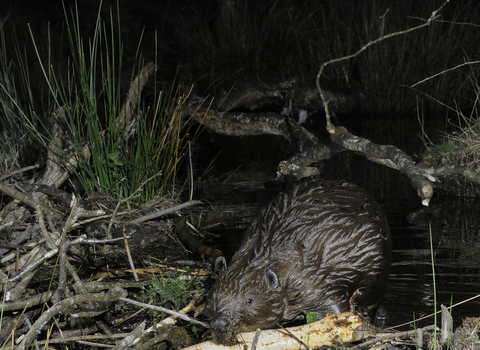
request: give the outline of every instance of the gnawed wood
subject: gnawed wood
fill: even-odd
[[[350,312],[337,315],[329,314],[322,320],[312,323],[286,329],[311,348],[317,348],[323,345],[331,346],[337,343],[342,342],[347,343],[359,341],[373,334],[375,328],[363,322],[359,316]],[[261,332],[257,345],[258,350],[266,349],[270,350],[279,349],[286,350],[304,348],[293,337],[283,330],[265,330]],[[232,346],[226,346],[209,341],[185,348],[183,350],[241,350],[250,348],[256,332],[241,333],[238,337],[239,343]]]

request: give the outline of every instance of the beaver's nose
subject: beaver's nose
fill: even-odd
[[[211,321],[211,328],[217,331],[218,332],[223,333],[227,332],[230,325],[230,323],[226,316],[223,314],[218,314],[218,315],[214,317]]]

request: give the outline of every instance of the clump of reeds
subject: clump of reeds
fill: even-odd
[[[110,17],[104,20],[99,9],[92,37],[83,37],[80,31],[80,21],[78,9],[65,9],[67,39],[70,45],[70,54],[62,59],[62,70],[56,67],[41,54],[46,49],[39,46],[35,33],[31,30],[34,48],[43,73],[44,83],[50,103],[42,110],[33,111],[34,96],[28,94],[30,104],[23,104],[16,86],[10,83],[12,79],[6,68],[0,76],[0,98],[5,111],[2,122],[7,134],[14,136],[16,141],[24,134],[40,143],[45,148],[54,137],[50,130],[54,123],[61,125],[65,134],[65,145],[57,156],[64,164],[80,180],[83,191],[87,194],[97,191],[120,197],[128,197],[135,193],[142,193],[135,199],[145,201],[159,195],[163,195],[170,191],[175,181],[178,169],[188,149],[189,124],[182,114],[182,108],[186,98],[182,93],[180,85],[173,82],[171,86],[164,83],[160,89],[154,72],[143,78],[153,81],[147,94],[143,92],[144,83],[137,79],[148,65],[144,63],[138,46],[135,62],[129,66],[123,61],[123,48],[119,12],[110,11]],[[67,161],[77,154],[78,167],[72,168]],[[28,64],[19,68],[28,77]],[[86,145],[89,149],[89,157],[81,156]],[[61,121],[51,118],[55,111],[62,111],[55,116]],[[120,127],[122,118],[128,122]],[[131,76],[125,84],[125,76]]]
[[[460,110],[458,110],[458,125],[452,125],[453,131],[443,133],[442,141],[438,144],[428,146],[424,156],[426,160],[436,165],[461,165],[466,166],[478,171],[480,170],[480,116],[478,113],[478,106],[475,106],[470,115],[466,115]]]

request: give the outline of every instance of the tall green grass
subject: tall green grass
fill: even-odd
[[[128,197],[141,189],[138,201],[144,201],[159,195],[164,195],[171,190],[177,176],[179,166],[188,149],[189,120],[185,121],[182,115],[182,107],[186,97],[182,94],[180,84],[173,82],[171,86],[165,85],[160,89],[151,63],[145,64],[140,51],[140,38],[134,62],[124,63],[124,57],[119,12],[110,10],[108,18],[102,18],[100,4],[92,36],[82,36],[78,8],[64,8],[66,20],[66,30],[70,51],[68,57],[62,57],[62,69],[55,67],[42,54],[45,48],[41,47],[33,28],[30,32],[37,58],[42,70],[44,81],[51,103],[43,112],[32,119],[24,108],[18,105],[19,98],[14,94],[16,90],[8,85],[8,77],[1,76],[2,98],[19,111],[13,125],[4,124],[11,130],[18,125],[27,129],[27,134],[47,145],[54,137],[50,131],[54,123],[61,125],[65,134],[65,143],[59,156],[64,166],[76,175],[87,194],[98,191],[117,197]],[[71,167],[67,160],[78,154],[78,168]],[[150,82],[147,93],[143,91],[146,76]],[[87,144],[90,149],[85,157],[82,151]],[[137,77],[144,74],[143,81]],[[147,68],[151,73],[145,75]]]

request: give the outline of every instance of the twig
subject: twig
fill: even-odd
[[[86,239],[82,241],[82,243],[89,244],[105,244],[117,242],[124,239],[123,237],[117,237],[119,238],[105,239]],[[128,238],[131,236],[127,236]]]
[[[24,337],[22,341],[17,348],[17,350],[26,350],[31,344],[35,337],[51,318],[55,316],[64,310],[79,303],[86,302],[113,302],[128,294],[125,290],[119,287],[112,287],[108,293],[102,293],[94,294],[90,293],[80,294],[63,300],[53,305],[51,308],[44,312],[42,316],[38,318],[36,322]]]
[[[175,221],[175,232],[179,239],[191,249],[195,252],[203,256],[207,256],[211,258],[214,271],[220,269],[225,258],[220,250],[214,248],[206,245],[191,234],[189,232],[186,219],[185,217],[178,217]]]
[[[77,222],[80,217],[95,217],[102,216],[106,213],[101,209],[95,210],[86,210],[82,205],[78,203],[78,201],[74,195],[73,200],[71,206],[72,208],[70,214],[64,226],[63,236],[73,228],[75,223]]]
[[[307,345],[300,339],[293,334],[289,330],[284,327],[279,323],[277,321],[276,325],[280,328],[282,329],[298,342],[304,346],[307,350],[310,350],[310,347]],[[257,338],[257,335],[256,336]]]
[[[83,345],[85,345],[91,348],[101,347],[108,348],[113,348],[114,346],[112,345],[100,343],[89,342],[89,341],[78,340],[77,343]]]
[[[467,65],[471,65],[480,63],[480,61],[473,61],[469,62],[465,62],[456,66],[452,68],[447,69],[435,74],[420,81],[410,86],[412,88],[427,81],[443,74],[447,72],[455,70],[463,66]]]
[[[50,299],[54,292],[44,292],[40,294],[35,295],[23,298],[13,301],[4,301],[1,306],[4,312],[7,311],[13,311],[23,309],[42,304]]]
[[[381,333],[383,334],[373,339],[357,345],[356,346],[360,348],[365,348],[379,341],[384,340],[395,338],[408,338],[414,336],[417,331],[418,330],[412,330],[408,331],[395,333],[387,333],[389,334]],[[422,332],[425,332],[436,329],[434,325],[432,325],[421,328]]]
[[[202,202],[198,200],[192,200],[166,209],[157,211],[141,217],[130,221],[128,224],[136,224],[163,216],[195,205],[202,204]]]
[[[34,200],[33,200],[32,196],[23,193],[17,190],[3,182],[0,181],[0,191],[4,192],[7,195],[14,199],[17,199],[32,208],[35,208]],[[41,211],[48,215],[60,216],[61,212],[57,210],[42,204],[40,204]]]
[[[38,266],[58,253],[58,248],[54,248],[41,256],[41,257],[31,262],[31,264],[25,267],[20,274],[10,279],[10,282],[13,282],[21,278],[33,270]],[[86,237],[87,236],[83,235],[78,238],[70,242],[70,245],[72,245],[80,243],[84,241]]]
[[[43,213],[40,207],[40,199],[36,191],[32,194],[34,201],[34,203],[36,211],[37,219],[40,226],[41,231],[43,235],[51,249],[57,248],[58,242],[58,237],[56,237],[57,241],[57,242],[54,241],[51,235],[48,231],[45,224],[44,220]]]
[[[146,330],[145,333],[146,334],[150,332],[158,331],[163,327],[167,325],[175,324],[176,320],[176,316],[170,316],[155,324]],[[185,314],[195,309],[195,306],[196,300],[191,300],[191,302],[186,306],[183,309],[179,310],[179,313]]]
[[[45,165],[43,164],[34,164],[36,165],[29,166],[19,169],[16,170],[3,175],[0,177],[0,181],[3,181],[17,174],[31,170],[40,168]]]
[[[69,273],[73,278],[76,284],[82,293],[88,293],[88,292],[85,287],[84,288],[83,282],[78,275],[74,267],[67,261],[66,260],[65,265]],[[90,304],[90,303],[88,300],[87,302]],[[93,304],[92,307],[93,309]]]
[[[74,341],[79,342],[79,343],[84,341],[82,340],[89,340],[114,339],[123,338],[129,334],[127,333],[119,333],[117,334],[106,335],[98,334],[90,335],[74,336],[66,338],[58,339],[51,339],[50,338],[49,343],[53,344],[57,344],[73,342]],[[47,342],[45,341],[37,341],[36,343],[39,345],[43,345]]]
[[[114,215],[112,214],[106,214],[108,215],[103,215],[87,219],[76,223],[72,225],[72,228],[75,228],[82,225],[95,221],[107,218],[110,218]],[[118,213],[116,213],[116,216],[121,216],[130,214],[134,211],[130,210],[128,210]]]
[[[407,325],[411,325],[412,323],[417,322],[431,317],[441,312],[442,311],[438,311],[435,313],[433,313],[422,317],[417,319],[414,321],[412,321],[398,325],[397,325],[390,327],[388,327],[392,329],[402,327]],[[451,309],[465,303],[480,297],[480,294],[462,301],[448,307],[447,308],[447,309]]]
[[[323,63],[320,67],[319,71],[316,78],[316,83],[317,89],[321,97],[324,107],[326,115],[327,127],[327,131],[330,133],[335,133],[336,131],[335,127],[332,125],[328,105],[328,101],[323,90],[320,85],[320,78],[322,74],[325,67],[330,64],[343,61],[348,60],[357,56],[364,51],[369,47],[378,43],[386,39],[396,36],[405,34],[419,29],[431,25],[429,24],[440,16],[436,14],[450,1],[446,0],[437,10],[433,11],[431,15],[426,22],[418,26],[401,31],[396,32],[384,35],[376,39],[369,42],[363,46],[356,52],[350,55],[334,59],[328,61]]]
[[[261,329],[257,329],[256,332],[255,336],[252,342],[251,350],[256,350],[256,349],[261,332]]]
[[[14,336],[15,335],[14,330],[17,329],[18,326],[23,317],[25,317],[25,321],[29,321],[28,316],[26,313],[27,306],[25,306],[22,311],[18,318],[16,319],[15,323],[11,329],[10,335],[5,339],[3,344],[0,343],[1,347],[2,350],[4,349],[5,344],[7,344],[11,337],[12,343],[12,345],[15,341]],[[2,326],[6,326],[6,323],[5,325],[4,320],[2,320]],[[2,299],[5,300],[5,299],[6,298]]]
[[[59,246],[59,257],[60,255],[59,264],[59,270],[58,285],[57,289],[52,298],[53,303],[56,303],[63,299],[65,293],[66,287],[66,282],[67,276],[66,271],[67,253],[66,255],[67,248],[69,244],[68,240],[66,240]]]
[[[123,225],[123,234],[126,251],[128,259],[135,281],[139,281],[138,277],[133,260],[131,255],[126,232],[125,225]]]
[[[117,350],[122,350],[128,348],[136,339],[140,337],[143,332],[145,328],[146,322],[146,320],[145,320],[140,324],[127,336],[123,339],[112,349]]]
[[[161,175],[163,173],[160,171],[155,174],[149,178],[144,181],[130,196],[124,199],[119,200],[115,209],[111,216],[111,219],[108,226],[107,231],[107,238],[112,238],[111,233],[111,228],[114,223],[118,223],[115,219],[116,213],[120,207],[121,204],[129,201],[133,198],[137,196],[137,192],[139,192],[142,190],[146,183],[157,177]],[[121,189],[119,192],[122,193]]]
[[[120,297],[119,300],[138,306],[170,314],[187,321],[201,326],[206,328],[210,328],[209,324],[207,324],[196,319],[176,311],[167,309],[159,306],[156,306],[139,302],[125,297]]]

